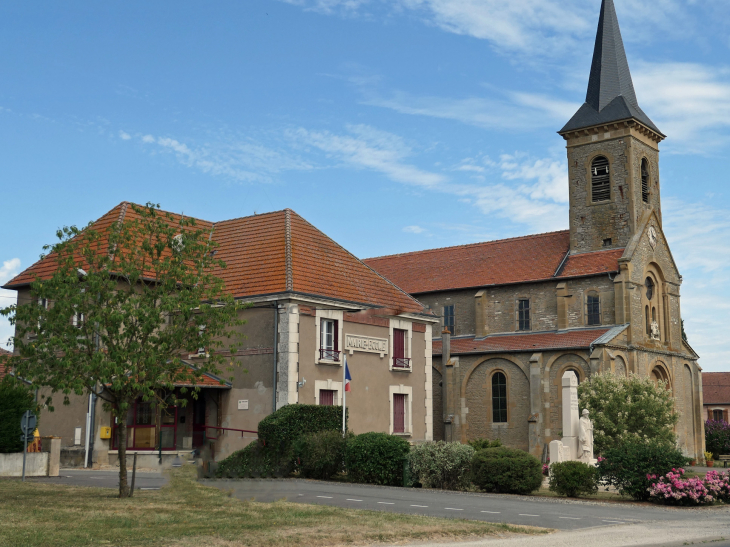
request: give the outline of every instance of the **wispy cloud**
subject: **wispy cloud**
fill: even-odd
[[[0,267],[0,285],[4,284],[20,273],[21,262],[19,258],[12,258],[12,259],[4,261]],[[5,317],[0,317],[0,348],[7,349],[13,349],[7,345],[9,338],[13,336],[14,332],[13,328]],[[0,308],[4,308],[14,304],[17,300],[17,292],[0,289]]]
[[[225,136],[216,141],[199,144],[189,144],[168,136],[156,136],[149,134],[139,135],[134,138],[153,154],[172,154],[180,164],[210,175],[226,177],[234,180],[246,182],[258,181],[262,182],[270,181],[275,174],[291,170],[309,170],[313,168],[312,164],[284,150],[270,148],[254,141]],[[133,137],[125,132],[120,132],[120,139],[129,141]]]
[[[704,370],[727,370],[727,364],[730,360],[730,341],[727,324],[717,318],[725,318],[730,312],[730,215],[728,211],[701,203],[689,203],[675,199],[665,199],[663,205],[663,226],[679,270],[683,277],[681,307],[689,342],[700,355]]]
[[[403,232],[413,234],[421,234],[427,232],[427,230],[417,225],[410,225],[412,226],[407,226],[402,229]]]
[[[645,110],[659,126],[662,131],[670,137],[667,144],[672,152],[703,153],[728,144],[729,139],[726,132],[730,124],[730,67],[716,67],[693,63],[655,63],[639,62],[633,76],[640,102]],[[678,142],[682,146],[673,146]]]
[[[370,2],[370,0],[280,0],[286,3],[302,7],[307,10],[328,14],[354,14],[359,9]]]

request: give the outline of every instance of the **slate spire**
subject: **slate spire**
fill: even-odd
[[[662,134],[639,106],[634,89],[613,0],[603,0],[601,8],[587,93],[586,101],[560,133],[577,129],[633,118],[660,134]]]

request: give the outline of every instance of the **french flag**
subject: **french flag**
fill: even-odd
[[[345,389],[344,387],[345,392],[350,392],[351,390],[351,376],[349,370],[349,366],[348,368],[346,357],[345,360]]]

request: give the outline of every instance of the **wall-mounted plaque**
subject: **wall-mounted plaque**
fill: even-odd
[[[378,353],[382,357],[388,353],[388,340],[384,339],[350,334],[345,335],[345,351],[352,355],[354,351],[374,353]]]

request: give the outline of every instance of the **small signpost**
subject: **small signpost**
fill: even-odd
[[[23,461],[22,480],[24,483],[26,470],[26,462],[28,442],[34,440],[34,434],[37,424],[37,417],[29,410],[23,414],[21,421],[21,428],[22,432],[21,439],[24,443]]]

